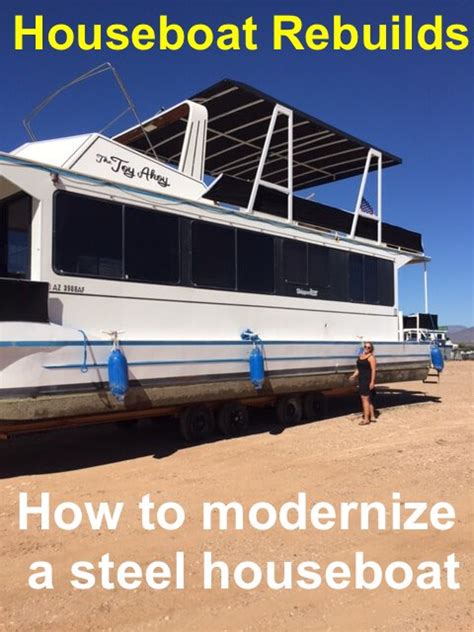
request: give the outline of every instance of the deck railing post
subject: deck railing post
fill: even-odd
[[[287,222],[293,222],[293,111],[277,103],[274,107],[265,140],[249,200],[246,211],[249,213],[253,213],[256,198],[258,191],[258,186],[262,186],[279,191],[287,196]],[[287,168],[288,176],[287,187],[267,181],[262,177],[265,165],[268,155],[278,115],[286,116],[288,120],[288,161]]]
[[[359,189],[354,212],[350,234],[350,238],[354,239],[356,235],[358,219],[361,213],[361,207],[371,163],[373,158],[377,158],[377,208],[375,216],[367,215],[363,216],[377,221],[377,243],[382,244],[382,153],[376,149],[370,148],[368,152],[360,186]]]

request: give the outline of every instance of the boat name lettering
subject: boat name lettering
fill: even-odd
[[[83,294],[85,290],[85,287],[76,285],[56,283],[50,286],[50,292],[67,293]]]
[[[130,165],[129,161],[123,159],[117,156],[108,156],[98,153],[96,156],[96,162],[110,165],[111,171],[115,173],[121,173],[126,177],[132,179],[136,178],[146,180],[147,182],[154,181],[160,186],[164,188],[171,186],[167,177],[155,171],[155,169],[147,166],[140,169]]]
[[[318,290],[315,290],[311,288],[310,289],[296,288],[296,295],[317,297],[318,295]]]

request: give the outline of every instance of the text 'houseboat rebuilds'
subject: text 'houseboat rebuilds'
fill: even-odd
[[[316,408],[320,391],[346,386],[363,338],[376,343],[379,382],[424,379],[430,366],[429,344],[404,340],[402,315],[398,307],[398,269],[407,264],[426,261],[419,234],[382,222],[382,169],[400,163],[399,159],[236,81],[224,80],[189,99],[112,138],[95,133],[26,144],[0,158],[0,432],[40,428],[56,420],[96,420],[164,411],[181,411],[181,426],[187,439],[209,432],[214,409],[224,432],[236,432],[246,426],[245,404],[274,399],[280,418],[296,419]],[[299,190],[357,175],[362,176],[354,214],[294,195]],[[375,213],[368,216],[364,193],[368,173],[375,169],[379,193]],[[110,363],[113,349],[118,365]]]

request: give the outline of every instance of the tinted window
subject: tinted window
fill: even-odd
[[[307,264],[307,244],[299,241],[291,240],[285,240],[283,246],[283,258],[284,280],[288,283],[300,285],[308,285]]]
[[[365,303],[375,304],[379,302],[378,289],[378,273],[377,258],[369,256],[364,256],[364,299]]]
[[[121,278],[123,274],[122,265],[122,206],[104,201],[59,192],[56,197],[54,236],[54,266],[59,272],[64,273],[111,278]]]
[[[308,248],[308,267],[309,283],[310,287],[319,290],[328,288],[330,284],[329,255],[329,249],[321,246],[311,245]]]
[[[30,278],[30,237],[31,215],[31,197],[22,194],[9,199],[0,204],[0,276],[18,278]]]
[[[378,269],[378,277],[379,299],[380,304],[388,306],[393,306],[394,302],[394,269],[393,262],[385,259],[378,259],[377,265]]]
[[[125,211],[125,277],[132,280],[160,283],[179,283],[179,217],[153,211],[127,207]]]
[[[390,306],[394,305],[394,266],[392,261],[289,239],[276,238],[261,233],[178,217],[168,213],[133,207],[59,191],[55,196],[53,258],[55,268],[59,273],[163,284],[179,284],[266,294],[278,294]],[[0,276],[29,277],[30,247],[31,199],[27,196],[16,196],[0,204]]]
[[[343,301],[348,301],[348,253],[341,250],[334,249],[330,249],[329,256],[330,293],[330,297],[332,300]]]
[[[237,284],[238,290],[246,292],[274,293],[274,242],[273,237],[258,233],[241,230],[237,230]]]
[[[192,280],[195,285],[214,288],[235,289],[236,282],[235,247],[235,229],[208,223],[194,221],[192,225]]]
[[[363,255],[355,253],[349,253],[349,300],[356,302],[363,302],[364,298],[363,275]]]

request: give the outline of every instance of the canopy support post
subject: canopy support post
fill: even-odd
[[[268,129],[258,167],[254,181],[246,212],[253,213],[256,198],[259,185],[284,193],[287,197],[287,222],[293,223],[293,111],[277,103],[274,107]],[[288,145],[287,186],[284,186],[267,181],[262,178],[265,165],[268,155],[278,115],[283,115],[287,117],[288,121],[288,134],[287,139]]]
[[[426,260],[424,263],[424,274],[423,272],[424,280],[424,310],[427,315],[429,313],[428,296],[428,270]]]
[[[376,215],[369,215],[362,212],[363,216],[377,221],[377,243],[382,244],[382,153],[376,149],[370,148],[368,152],[361,182],[358,193],[350,234],[350,238],[354,239],[356,234],[358,219],[361,213],[361,206],[366,186],[370,166],[373,158],[377,158],[377,206]]]

